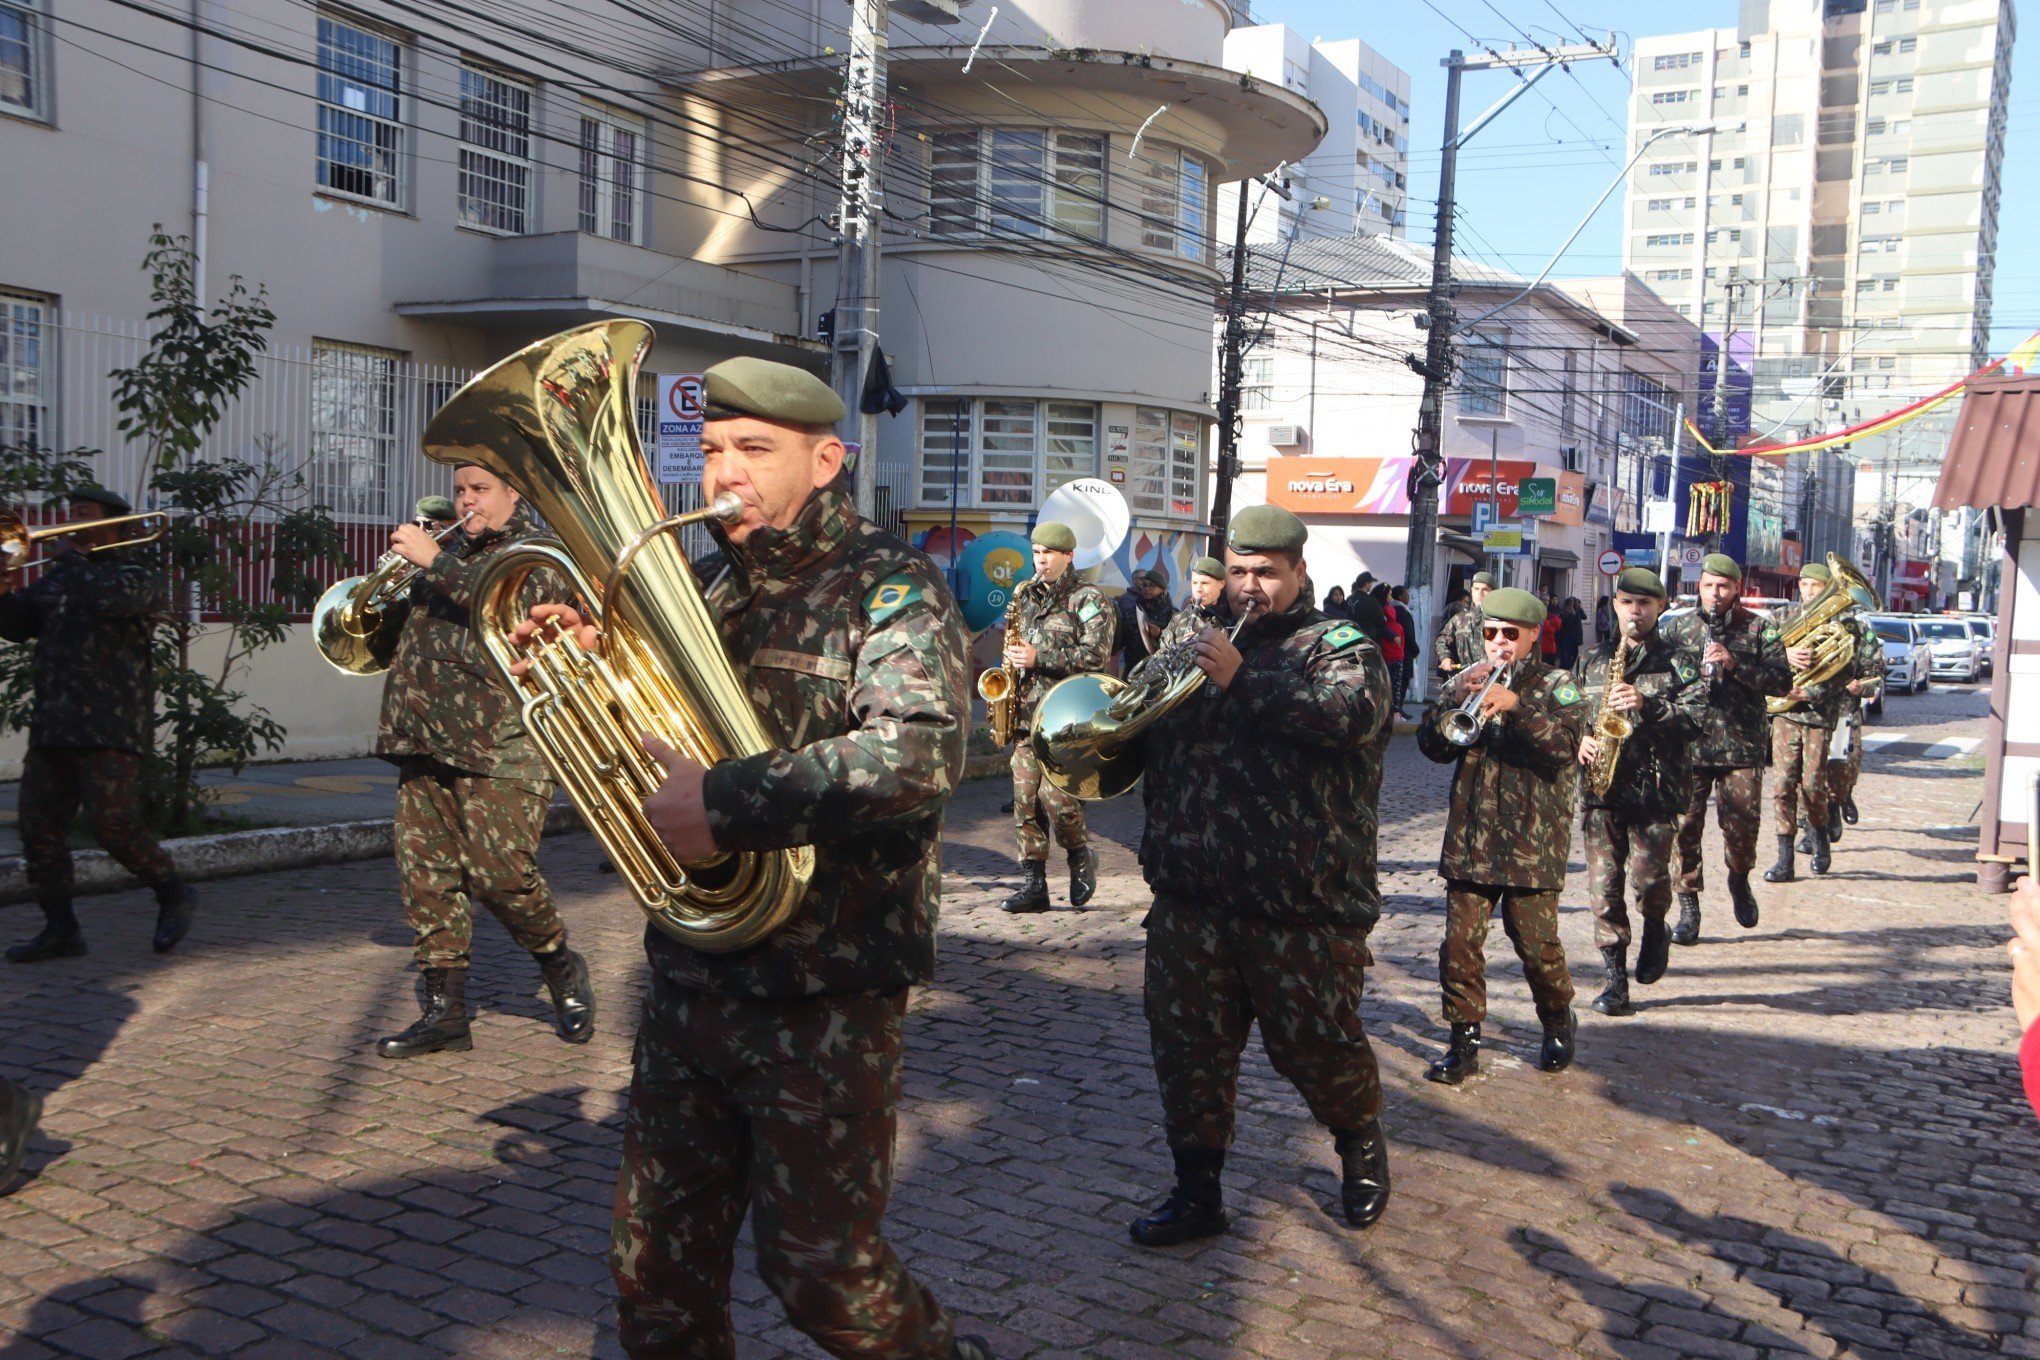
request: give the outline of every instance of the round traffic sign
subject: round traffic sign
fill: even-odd
[[[1602,553],[1598,559],[1599,570],[1604,575],[1611,577],[1618,576],[1624,567],[1624,556],[1617,550],[1611,549]]]
[[[684,421],[702,420],[704,414],[705,400],[705,381],[701,375],[689,374],[679,376],[672,382],[668,394],[668,405],[674,418]]]

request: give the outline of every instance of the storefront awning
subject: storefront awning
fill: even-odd
[[[1485,551],[1480,540],[1466,534],[1440,529],[1439,540],[1444,547],[1464,554],[1477,561],[1485,557]]]
[[[1574,551],[1558,548],[1539,548],[1538,559],[1544,565],[1567,568],[1576,568],[1581,560]]]

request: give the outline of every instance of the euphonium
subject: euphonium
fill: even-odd
[[[507,685],[523,699],[523,723],[572,800],[657,928],[692,948],[722,953],[763,941],[789,918],[805,895],[815,865],[812,847],[727,854],[683,865],[653,830],[641,807],[665,775],[637,738],[647,732],[703,765],[759,754],[779,747],[723,651],[717,628],[673,529],[683,522],[741,514],[741,503],[729,493],[703,512],[668,518],[657,497],[636,436],[635,377],[654,334],[643,322],[624,320],[584,325],[529,346],[470,381],[435,415],[425,434],[425,453],[439,463],[480,465],[519,491],[558,537],[502,547],[487,558],[474,583],[472,613],[477,636]],[[532,573],[548,570],[567,578],[601,640],[592,652],[555,627],[520,645],[510,634],[527,617],[523,586]]]
[[[993,744],[1001,749],[1012,745],[1015,737],[1014,727],[1020,689],[1026,671],[1001,665],[982,671],[977,682],[977,692],[986,704]],[[1017,635],[1020,616],[1019,596],[1026,583],[1022,582],[1010,593],[1004,620],[1004,637],[1009,640]]]
[[[365,676],[383,673],[391,664],[409,612],[403,596],[422,569],[394,551],[386,552],[371,573],[343,578],[325,591],[313,609],[312,627],[314,642],[327,661],[342,673]],[[472,511],[433,535],[434,543],[443,544],[463,528]]]
[[[1793,687],[1798,690],[1834,679],[1854,664],[1856,641],[1841,624],[1841,619],[1857,606],[1851,589],[1862,588],[1874,603],[1877,597],[1874,586],[1847,558],[1832,552],[1826,556],[1831,578],[1827,587],[1779,634],[1783,648],[1811,647],[1815,653],[1813,664],[1803,671],[1796,671],[1792,677]],[[1801,702],[1776,696],[1766,700],[1767,712],[1774,716],[1799,708]]]
[[[1586,775],[1588,786],[1596,795],[1605,795],[1612,786],[1624,745],[1635,729],[1635,722],[1628,715],[1609,708],[1608,692],[1625,681],[1626,655],[1633,643],[1625,626],[1612,655],[1593,726],[1597,749]]]

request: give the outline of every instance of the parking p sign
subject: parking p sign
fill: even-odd
[[[705,401],[705,379],[699,374],[660,375],[658,382],[657,434],[654,464],[655,481],[663,484],[700,482],[703,466],[701,442]]]

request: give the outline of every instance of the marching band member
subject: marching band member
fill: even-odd
[[[1797,879],[1793,840],[1795,827],[1803,809],[1810,839],[1811,867],[1815,875],[1825,874],[1831,865],[1826,778],[1827,751],[1851,686],[1861,689],[1853,675],[1802,688],[1792,687],[1785,697],[1797,701],[1795,708],[1772,719],[1772,760],[1776,781],[1772,800],[1778,855],[1777,862],[1763,874],[1766,882],[1789,882]],[[1833,575],[1825,564],[1809,562],[1802,565],[1798,580],[1801,602],[1780,611],[1775,621],[1782,633],[1828,588]],[[1809,645],[1788,648],[1788,661],[1796,674],[1813,666],[1816,654]]]
[[[1656,627],[1666,605],[1666,591],[1655,571],[1631,566],[1617,577],[1613,606],[1618,635],[1593,647],[1581,665],[1580,680],[1594,714],[1580,743],[1582,817],[1596,939],[1606,967],[1606,985],[1593,1007],[1613,1017],[1631,1014],[1627,949],[1632,938],[1626,898],[1633,888],[1643,927],[1634,976],[1639,985],[1655,984],[1668,965],[1669,939],[1666,923],[1672,897],[1671,860],[1678,818],[1687,807],[1692,743],[1699,730],[1699,710],[1707,700],[1696,658],[1674,646]],[[1611,754],[1599,722],[1604,712],[1621,715],[1634,726],[1613,757],[1612,779],[1604,791],[1594,788],[1594,776]]]
[[[1575,1037],[1574,992],[1558,930],[1558,899],[1566,877],[1577,761],[1584,723],[1582,695],[1569,672],[1543,664],[1537,650],[1546,608],[1528,591],[1507,588],[1488,591],[1479,610],[1486,661],[1458,673],[1432,703],[1417,731],[1420,752],[1437,763],[1457,763],[1439,869],[1447,887],[1447,925],[1440,951],[1440,979],[1450,1036],[1448,1051],[1425,1072],[1431,1081],[1455,1085],[1477,1072],[1486,1004],[1484,945],[1491,917],[1499,909],[1530,986],[1544,1034],[1539,1066],[1555,1073],[1572,1063]],[[1455,722],[1478,724],[1471,742],[1452,740]],[[1478,713],[1463,719],[1462,710],[1478,696]]]
[[[1766,699],[1791,689],[1791,674],[1777,629],[1741,603],[1742,572],[1733,559],[1717,552],[1704,558],[1697,588],[1699,609],[1664,626],[1665,638],[1677,648],[1700,657],[1707,702],[1700,712],[1701,731],[1694,753],[1692,786],[1676,832],[1678,916],[1670,938],[1677,945],[1693,945],[1700,936],[1704,823],[1711,792],[1724,841],[1729,893],[1737,922],[1747,929],[1758,925],[1759,907],[1749,883],[1761,825],[1763,771],[1770,753]]]

